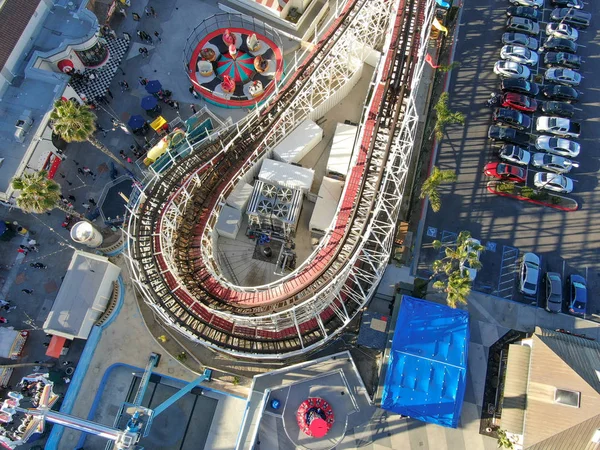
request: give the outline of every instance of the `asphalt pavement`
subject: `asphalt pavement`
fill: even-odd
[[[597,33],[599,5],[587,2],[584,9],[593,15],[591,27],[580,33],[578,54],[582,56],[584,61],[581,73],[584,78],[579,89],[584,94],[573,119],[583,122],[580,142],[582,150],[578,159],[580,167],[573,170],[570,177],[576,181],[572,196],[580,203],[580,210],[569,213],[493,195],[486,190],[487,177],[482,174],[485,163],[498,160],[487,137],[492,111],[484,105],[491,92],[499,92],[500,79],[493,73],[494,63],[500,59],[501,37],[505,31],[506,9],[511,5],[505,0],[465,0],[462,14],[455,59],[461,66],[453,70],[449,91],[451,108],[466,114],[465,126],[449,126],[443,139],[436,164],[442,169],[455,170],[458,176],[457,182],[442,189],[442,209],[438,214],[428,210],[417,274],[424,276],[430,274],[431,263],[439,254],[430,247],[434,239],[450,241],[462,230],[467,230],[487,248],[481,258],[483,267],[474,283],[475,290],[527,303],[541,302],[541,299],[524,299],[516,290],[517,268],[524,252],[534,252],[541,256],[544,271],[554,271],[563,274],[563,281],[571,272],[587,276],[590,295],[589,313],[600,314],[600,296],[594,294],[600,286],[600,262],[598,257],[600,244],[600,208],[595,200],[598,195],[598,170],[600,166],[596,144],[600,138],[600,127],[596,126],[600,118],[600,90],[594,77],[596,67],[600,68],[600,61],[597,57],[599,42],[594,39]],[[553,7],[547,2],[543,17],[547,20]],[[543,74],[543,66],[533,72]],[[545,29],[546,22],[542,21],[539,28]]]

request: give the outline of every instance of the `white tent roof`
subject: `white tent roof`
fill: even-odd
[[[263,163],[258,177],[261,181],[285,187],[302,190],[305,193],[310,191],[314,176],[314,170],[269,159],[265,159]]]
[[[0,327],[0,357],[6,358],[10,358],[14,342],[17,337],[19,333],[12,327]]]
[[[80,251],[75,251],[70,264],[52,308],[43,326],[44,331],[50,334],[64,337],[71,340],[76,338],[87,339],[95,323],[105,311],[113,291],[113,282],[117,280],[121,270],[118,266],[113,264],[105,257]]]
[[[329,158],[327,164],[327,172],[345,177],[348,173],[352,155],[354,144],[358,130],[356,126],[339,123],[338,122],[333,139]]]
[[[324,231],[330,227],[333,219],[337,210],[338,205],[345,183],[342,181],[326,177],[324,177],[318,194],[318,198],[315,204],[308,229]]]
[[[284,162],[290,163],[299,161],[323,139],[323,131],[316,123],[309,119],[307,119],[302,122],[275,147],[273,151],[275,158]]]
[[[253,186],[243,181],[240,181],[231,193],[226,200],[226,204],[236,209],[243,211],[246,207],[249,200],[253,192]]]

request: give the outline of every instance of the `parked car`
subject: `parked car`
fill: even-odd
[[[579,167],[578,163],[574,162],[571,160],[560,156],[547,153],[536,153],[533,155],[532,164],[533,166],[553,172],[561,174],[570,172],[573,167]]]
[[[475,253],[477,262],[479,260],[481,251],[475,249],[482,245],[479,240],[472,238],[467,239],[467,245],[466,249],[467,253]],[[461,271],[467,269],[470,280],[473,281],[476,279],[477,273],[479,269],[472,268],[468,260],[464,260],[460,265]]]
[[[522,130],[529,129],[531,125],[531,118],[518,111],[512,109],[504,108],[498,108],[493,114],[492,119],[494,122],[498,122],[506,124],[518,129],[518,130]]]
[[[570,118],[574,115],[575,109],[571,104],[563,102],[551,101],[541,102],[541,111],[548,115],[555,115]]]
[[[569,68],[572,69],[580,69],[582,62],[581,57],[576,55],[564,52],[547,52],[544,57],[544,64],[547,66],[552,67],[556,66]]]
[[[566,101],[576,102],[579,100],[580,94],[577,90],[569,86],[558,85],[554,84],[550,84],[543,87],[542,92],[544,96],[548,98],[553,100]]]
[[[525,253],[520,267],[519,286],[519,291],[528,296],[534,296],[537,294],[538,282],[540,274],[540,259],[535,253]]]
[[[512,145],[503,145],[498,154],[499,158],[509,163],[514,164],[526,166],[528,165],[531,159],[531,153],[523,148],[518,146]]]
[[[538,105],[537,101],[527,96],[515,93],[507,93],[503,95],[501,104],[502,106],[525,112],[533,112],[538,109]]]
[[[570,53],[575,54],[577,51],[578,45],[571,40],[554,37],[549,37],[540,49],[540,51],[561,51]]]
[[[530,138],[529,134],[524,133],[513,128],[506,127],[495,125],[491,125],[488,131],[488,138],[494,141],[501,141],[517,145],[524,146],[528,146]]]
[[[512,17],[520,17],[524,18],[529,19],[536,22],[542,18],[542,13],[536,8],[524,6],[512,6],[507,9],[507,16]]]
[[[553,134],[559,136],[576,138],[580,136],[581,130],[581,123],[572,121],[570,119],[559,117],[541,116],[536,119],[536,130],[540,132]]]
[[[526,48],[521,46],[511,45],[506,45],[501,48],[500,57],[505,60],[511,61],[522,64],[529,65],[536,65],[539,59],[538,54]]]
[[[545,308],[548,312],[557,313],[561,312],[562,308],[562,283],[560,274],[553,272],[547,272],[545,275],[545,298],[546,304]]]
[[[582,0],[551,0],[551,4],[556,7],[565,8],[573,8],[579,10],[583,9],[584,5],[584,4]]]
[[[587,306],[587,282],[581,275],[573,274],[567,278],[568,302],[568,313],[585,315]]]
[[[539,43],[537,39],[526,35],[521,33],[508,32],[502,35],[502,43],[505,45],[510,45],[510,44],[523,46],[535,52],[538,49]]]
[[[591,14],[587,12],[581,11],[575,9],[565,8],[556,8],[551,12],[550,20],[554,22],[560,22],[565,23],[575,28],[582,29],[587,28],[590,24],[591,18]]]
[[[580,74],[576,72],[571,69],[561,68],[552,68],[547,70],[544,75],[545,80],[551,82],[571,86],[579,86],[582,78]]]
[[[573,190],[573,180],[561,174],[555,173],[539,172],[534,175],[534,185],[540,189],[544,189],[560,193],[571,193]]]
[[[498,75],[503,78],[507,78],[528,79],[531,74],[530,69],[525,66],[515,62],[509,61],[498,61],[494,66],[494,73]]]
[[[577,41],[579,33],[576,29],[565,23],[561,23],[549,22],[546,27],[546,33],[549,37],[553,37]]]
[[[578,156],[580,152],[580,145],[577,143],[566,139],[547,136],[539,136],[535,142],[535,146],[537,149],[561,156],[573,158]]]
[[[533,21],[529,19],[518,17],[512,17],[507,20],[506,27],[507,31],[517,32],[526,34],[534,36],[538,35],[540,30],[538,23]]]
[[[487,164],[484,168],[484,175],[499,179],[504,180],[525,183],[527,175],[527,170],[521,167],[504,163],[493,162]]]
[[[523,79],[503,79],[501,82],[501,90],[504,92],[513,92],[528,95],[535,97],[539,93],[540,89],[537,84]]]
[[[542,8],[544,4],[543,0],[509,0],[511,4],[525,6],[535,8]]]

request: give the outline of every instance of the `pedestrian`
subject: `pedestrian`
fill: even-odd
[[[82,203],[82,206],[87,209],[90,209],[90,205],[86,203]]]
[[[9,312],[13,310],[17,309],[17,306],[5,305],[1,307],[3,308],[1,309],[7,310],[5,311]]]
[[[131,35],[127,32],[123,32],[123,35],[126,40],[130,41],[131,39]]]
[[[67,366],[73,363],[70,361],[65,361],[61,364],[64,366]]]
[[[114,95],[113,94],[108,87],[106,90],[106,93],[112,98],[110,99],[114,99]]]
[[[87,167],[84,166],[83,168],[83,172],[87,175],[90,175],[95,178],[95,174]]]
[[[194,105],[192,104],[190,104],[190,108],[192,111],[194,115],[195,113],[196,115],[197,111]]]
[[[5,301],[7,300],[0,299],[0,306],[10,305],[10,301]]]
[[[196,91],[195,90],[193,85],[190,85],[189,89],[188,89],[191,94],[197,99],[198,97],[198,95]]]
[[[159,42],[162,42],[162,39],[157,31],[155,31],[154,34],[156,38],[157,38]]]
[[[145,53],[144,52],[143,47],[140,47],[138,50],[139,54],[143,57],[145,57]]]
[[[127,157],[126,159],[128,163],[131,163],[129,164],[133,163],[133,160],[129,157]]]
[[[47,269],[47,265],[44,264],[39,262],[35,262],[37,263],[30,263],[30,266],[34,268],[41,269]]]
[[[84,175],[85,175],[85,173],[82,168],[79,168],[77,169],[79,174]]]
[[[143,41],[144,40],[143,33],[141,30],[137,30],[136,33],[140,39],[141,40]]]
[[[106,130],[97,124],[96,123],[96,127],[98,131],[103,133],[103,137],[106,137],[107,135],[107,130]]]
[[[1,316],[0,317],[0,323],[5,324],[9,323],[7,322],[9,321],[5,318]]]
[[[124,150],[120,150],[119,154],[121,158],[121,159],[125,160],[127,158],[125,154]]]
[[[23,289],[20,291],[28,295],[32,295],[34,291],[31,289]]]
[[[157,16],[157,14],[155,10],[151,5],[150,7],[150,11],[152,15],[156,18]]]
[[[63,376],[63,382],[64,380],[65,384],[69,384],[71,380],[69,377],[65,376],[64,378]]]
[[[69,195],[68,198],[70,200],[74,202],[76,201],[76,199],[73,195]]]
[[[139,79],[139,81],[140,85],[145,86],[147,85],[148,81],[148,79],[140,76]]]
[[[148,17],[152,14],[150,9],[147,5],[144,9],[144,11],[147,17]]]
[[[137,13],[133,12],[132,15],[133,20],[135,21],[139,21],[140,19],[139,13],[138,15]]]
[[[149,56],[148,51],[149,50],[145,47],[142,47],[144,54],[145,57],[148,57]]]
[[[165,102],[172,108],[174,108],[174,101],[170,99],[165,100]]]
[[[175,109],[175,110],[179,111],[179,105],[177,101],[173,101],[173,106]]]
[[[25,256],[28,254],[27,250],[23,249],[24,248],[19,248],[17,251]]]
[[[153,40],[151,36],[149,34],[145,33],[144,33],[146,38],[146,42],[149,44],[153,44]]]
[[[92,198],[90,198],[89,197],[88,202],[91,204],[95,206],[96,205],[96,201]]]
[[[49,348],[50,343],[49,342],[45,342],[44,344],[43,342],[43,346],[47,348],[48,346]]]
[[[72,186],[73,183],[68,180],[64,180],[69,184],[67,185]]]

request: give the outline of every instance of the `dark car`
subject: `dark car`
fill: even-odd
[[[526,18],[531,20],[536,21],[540,20],[543,14],[537,9],[531,7],[521,6],[512,6],[507,9],[507,16],[511,17],[513,16]]]
[[[559,273],[551,272],[547,272],[545,275],[545,296],[546,304],[545,308],[548,312],[557,313],[561,312],[562,308],[562,281]]]
[[[556,66],[560,67],[564,67],[574,69],[580,69],[582,62],[581,57],[576,55],[564,52],[547,52],[544,57],[544,64],[547,66],[552,67]]]
[[[581,10],[584,6],[584,4],[582,0],[551,0],[552,5],[556,7],[565,8],[572,8]]]
[[[570,118],[573,117],[575,109],[571,104],[563,102],[553,101],[548,101],[546,102],[542,102],[541,108],[540,108],[542,112],[548,115],[552,115]]]
[[[550,99],[554,100],[574,102],[578,101],[580,95],[579,91],[578,91],[573,88],[568,86],[550,84],[543,87],[542,92],[544,96]]]
[[[569,276],[567,280],[568,298],[568,313],[585,315],[587,304],[587,284],[585,278],[579,275],[574,274]]]
[[[519,130],[524,130],[530,128],[531,124],[531,119],[524,114],[518,111],[512,109],[504,108],[499,108],[493,113],[492,120],[495,122],[500,122],[511,126]]]
[[[529,134],[519,131],[513,128],[506,127],[495,125],[491,125],[488,131],[488,138],[494,141],[501,141],[506,142],[525,147],[529,146],[530,137]]]
[[[575,9],[565,8],[556,8],[551,12],[550,20],[554,22],[562,22],[579,29],[586,28],[590,25],[591,18],[591,14],[587,12],[581,11]]]
[[[540,51],[555,51],[572,53],[576,53],[577,49],[577,44],[570,40],[561,38],[550,37],[552,38],[548,38],[541,48]]]
[[[539,93],[539,86],[535,83],[526,80],[520,79],[503,79],[501,83],[501,90],[504,91],[514,92],[528,95],[534,97]]]

